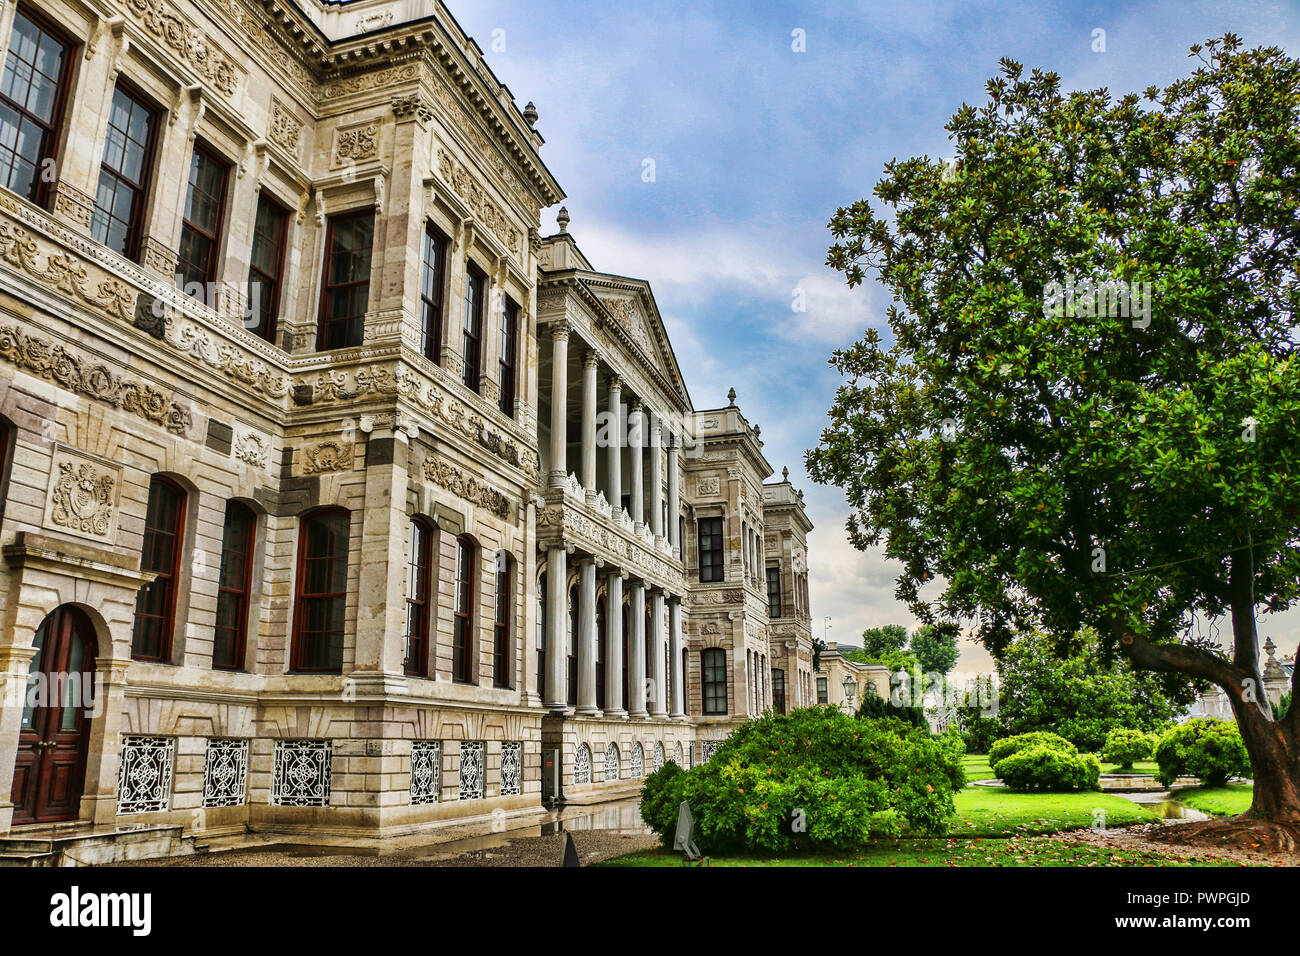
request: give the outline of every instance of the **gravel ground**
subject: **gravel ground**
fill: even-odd
[[[1052,839],[1124,850],[1145,851],[1195,860],[1229,860],[1244,864],[1262,864],[1274,866],[1300,866],[1300,858],[1293,856],[1281,856],[1231,848],[1211,848],[1150,840],[1146,835],[1149,830],[1161,828],[1167,824],[1146,824],[1123,829],[1099,831],[1089,830],[1069,831],[1052,835]]]
[[[116,866],[161,867],[398,867],[425,866],[466,867],[557,867],[562,865],[566,842],[565,833],[512,839],[501,846],[463,851],[449,858],[437,858],[442,852],[436,846],[379,855],[351,852],[325,847],[312,847],[305,853],[293,847],[227,851],[184,857],[112,864]],[[657,845],[657,838],[647,834],[628,834],[613,830],[571,830],[581,864],[586,865]]]

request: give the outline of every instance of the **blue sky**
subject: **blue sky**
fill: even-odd
[[[746,416],[761,425],[767,455],[777,472],[787,464],[817,526],[810,541],[810,588],[817,635],[830,615],[829,639],[852,642],[866,626],[913,620],[893,596],[895,570],[879,555],[853,552],[842,530],[848,507],[838,489],[815,486],[803,473],[802,450],[815,444],[838,379],[825,363],[832,349],[855,341],[869,325],[884,328],[885,295],[877,285],[849,291],[824,262],[830,238],[825,225],[837,207],[867,196],[891,157],[953,154],[942,126],[963,101],[977,104],[1002,55],[1061,74],[1065,87],[1136,91],[1186,73],[1188,46],[1232,30],[1252,45],[1271,44],[1300,55],[1300,2],[1146,2],[1142,3],[1024,2],[812,2],[640,3],[449,0],[453,13],[521,104],[534,100],[547,143],[541,154],[568,194],[570,230],[597,268],[650,280],[697,408],[721,405],[733,385]],[[1290,654],[1300,634],[1300,610],[1260,624]],[[983,650],[964,642],[958,670],[975,671],[990,666]],[[806,312],[790,309],[795,288],[805,291]],[[792,50],[794,30],[804,30],[806,52]],[[554,209],[543,212],[543,233],[554,231]],[[1104,30],[1105,52],[1094,52],[1095,30]],[[646,159],[654,161],[654,181],[643,178]]]

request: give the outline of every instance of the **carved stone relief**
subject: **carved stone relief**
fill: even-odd
[[[73,534],[111,545],[116,537],[122,470],[120,466],[61,445],[55,445],[44,519],[44,527]]]

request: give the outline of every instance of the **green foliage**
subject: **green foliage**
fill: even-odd
[[[874,685],[868,685],[868,689],[865,693],[856,715],[858,718],[875,720],[888,719],[898,720],[907,725],[923,729],[928,733],[929,726],[922,707],[916,706],[897,706],[889,699],[884,698],[875,691]]]
[[[1078,791],[1099,789],[1100,763],[1094,755],[1067,752],[1055,747],[1036,745],[1013,753],[996,762],[995,771],[1009,789],[1028,791]]]
[[[908,649],[917,660],[923,672],[927,674],[933,673],[946,674],[952,669],[958,659],[957,635],[955,629],[942,629],[929,625],[922,625],[913,633]]]
[[[1165,733],[1156,745],[1154,756],[1159,768],[1156,777],[1165,786],[1172,784],[1177,777],[1187,775],[1198,777],[1207,787],[1221,787],[1233,776],[1249,777],[1252,773],[1249,758],[1236,723],[1210,718],[1195,718]]]
[[[1001,734],[1001,726],[995,717],[983,716],[977,709],[971,708],[974,713],[962,713],[960,717],[962,734],[965,740],[967,752],[973,754],[985,754]]]
[[[1279,701],[1275,704],[1269,703],[1273,713],[1273,721],[1281,721],[1286,717],[1289,712],[1292,699],[1292,694],[1288,692],[1281,696]]]
[[[788,715],[768,714],[741,726],[721,744],[709,762],[687,771],[668,772],[668,766],[648,776],[642,800],[642,817],[667,845],[671,844],[678,804],[685,798],[696,820],[696,842],[703,851],[754,850],[784,851],[800,847],[856,847],[875,836],[904,834],[937,835],[944,833],[953,815],[953,792],[965,783],[961,761],[927,733],[893,720],[861,720],[846,716],[833,706],[799,709]]]
[[[866,659],[875,660],[888,653],[903,650],[907,642],[908,634],[906,627],[895,624],[884,625],[884,626],[866,629],[862,634],[863,644],[862,650]]]
[[[1107,735],[1102,753],[1104,762],[1118,764],[1121,769],[1131,769],[1136,761],[1145,760],[1151,757],[1154,746],[1153,735],[1136,729],[1115,727]]]
[[[1078,754],[1078,748],[1068,740],[1058,735],[1048,732],[1032,732],[1004,738],[996,741],[988,750],[988,761],[995,774],[999,776],[998,764],[1006,758],[1022,751],[1033,749],[1049,749],[1068,754]]]

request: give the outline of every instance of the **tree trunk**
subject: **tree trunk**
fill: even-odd
[[[1300,825],[1300,762],[1296,758],[1296,749],[1287,732],[1289,722],[1274,721],[1265,712],[1269,706],[1266,699],[1260,704],[1231,697],[1235,717],[1250,758],[1254,781],[1253,800],[1249,816],[1290,825]]]

